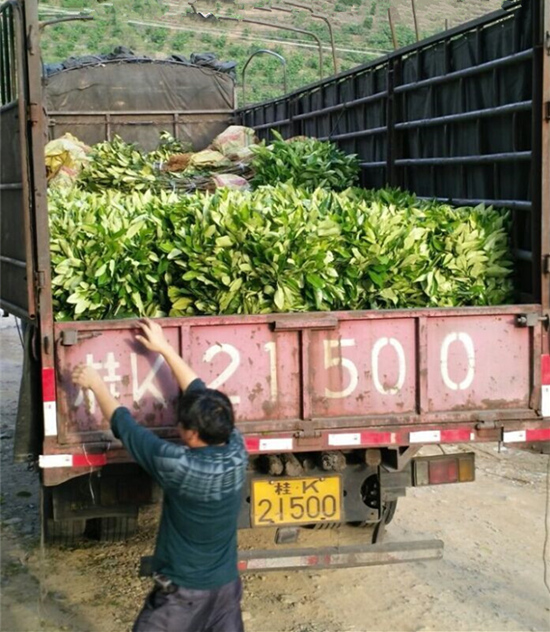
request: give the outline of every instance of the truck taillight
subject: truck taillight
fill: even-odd
[[[543,354],[541,357],[541,413],[543,417],[550,417],[550,354]]]
[[[459,482],[471,482],[475,480],[475,457],[473,453],[469,453],[464,455],[458,459],[459,467]]]
[[[444,455],[432,457],[421,457],[413,460],[413,482],[414,486],[436,485],[463,482],[470,482],[475,480],[475,455],[471,453],[456,455]]]
[[[458,462],[455,458],[451,460],[447,459],[445,460],[441,460],[429,462],[428,467],[428,476],[429,484],[434,484],[453,483],[458,481],[458,473],[459,471]]]

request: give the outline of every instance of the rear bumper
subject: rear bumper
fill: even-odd
[[[443,557],[443,542],[439,540],[419,541],[357,545],[336,547],[292,548],[272,550],[253,550],[239,551],[238,560],[238,568],[241,573],[293,570],[315,570],[396,564],[409,562],[438,560]],[[139,576],[151,576],[153,571],[153,556],[145,556],[141,558]]]

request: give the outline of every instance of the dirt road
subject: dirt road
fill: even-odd
[[[478,480],[472,484],[413,490],[400,504],[387,539],[398,540],[438,537],[446,541],[443,561],[374,568],[292,573],[278,572],[245,578],[244,617],[247,632],[271,632],[456,631],[550,631],[550,597],[543,583],[547,457],[508,449],[499,454],[495,444],[477,446]],[[43,552],[39,543],[37,477],[22,464],[13,465],[11,455],[21,361],[21,347],[13,319],[0,319],[0,403],[2,579],[0,628],[3,632],[68,631],[89,632],[117,632],[129,629],[150,583],[136,576],[139,557],[152,551],[157,511],[153,508],[141,517],[139,533],[129,542],[110,544],[87,543],[81,548],[51,548]],[[300,545],[349,543],[367,535],[359,530],[348,528],[335,532],[304,532]],[[242,532],[241,543],[244,547],[269,544],[273,533]]]

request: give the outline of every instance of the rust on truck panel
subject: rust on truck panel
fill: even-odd
[[[369,312],[332,314],[329,322],[324,314],[282,319],[278,314],[276,321],[287,325],[275,328],[273,315],[242,317],[208,317],[177,319],[160,319],[170,344],[185,356],[210,387],[224,390],[233,402],[241,428],[247,432],[271,432],[309,428],[345,428],[440,423],[483,419],[497,411],[500,419],[533,419],[538,415],[528,406],[532,383],[531,346],[532,327],[517,327],[515,315],[527,312],[525,305],[500,308],[468,308],[464,310],[414,310],[410,312]],[[83,336],[75,345],[58,344],[58,402],[61,442],[93,439],[93,433],[109,433],[107,421],[101,419],[94,401],[85,403],[83,395],[70,382],[70,372],[81,361],[96,367],[115,396],[149,426],[162,434],[173,428],[177,420],[178,388],[162,357],[150,353],[135,342],[135,321],[82,323],[86,332],[102,332],[100,337]],[[81,323],[60,323],[56,327],[57,339],[65,328],[81,330]]]
[[[448,411],[436,414],[416,415],[397,415],[389,416],[381,415],[373,417],[366,416],[322,418],[283,420],[272,419],[267,421],[246,421],[238,420],[239,427],[245,433],[267,432],[271,433],[280,432],[286,432],[298,429],[318,430],[323,429],[354,429],[367,428],[371,430],[378,427],[417,427],[422,426],[422,428],[434,425],[449,427],[454,423],[472,423],[483,422],[489,419],[508,424],[519,421],[532,423],[541,419],[534,410],[505,409],[490,411]]]

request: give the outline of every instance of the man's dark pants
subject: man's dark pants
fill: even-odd
[[[215,590],[194,590],[172,585],[168,591],[164,591],[159,587],[155,587],[147,597],[144,606],[135,623],[132,632],[244,632],[241,613],[242,584],[240,578]]]

